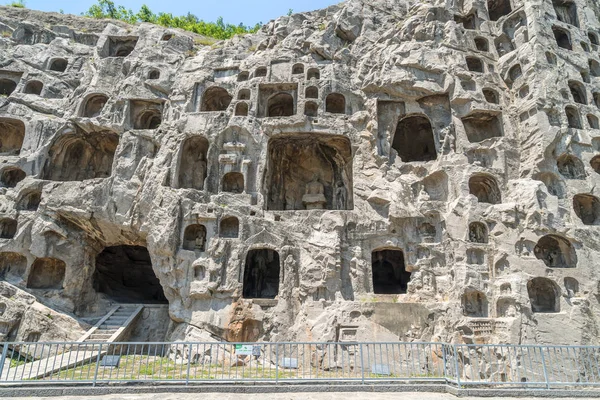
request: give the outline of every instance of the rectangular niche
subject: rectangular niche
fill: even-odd
[[[265,84],[259,86],[258,107],[258,117],[288,117],[296,114],[297,106],[297,95],[298,87],[297,83],[283,83],[279,84]]]
[[[108,57],[126,57],[132,53],[136,46],[138,41],[138,37],[134,36],[113,36],[109,37],[105,46],[105,51]]]
[[[462,120],[467,138],[470,143],[478,143],[491,138],[503,136],[502,116],[501,114],[486,112],[475,112],[463,117]]]
[[[131,100],[130,102],[131,124],[134,130],[152,130],[158,128],[162,122],[163,102],[162,100]]]
[[[270,139],[268,146],[267,175],[264,184],[264,192],[267,197],[267,210],[314,210],[318,209],[339,210],[353,210],[353,194],[352,153],[350,140],[344,136],[307,133],[277,135]]]

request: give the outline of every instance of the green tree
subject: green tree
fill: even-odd
[[[106,18],[119,20],[133,24],[139,22],[145,22],[152,23],[171,28],[178,28],[206,36],[218,39],[227,39],[232,37],[237,34],[253,33],[261,29],[262,23],[257,24],[252,27],[241,24],[238,25],[226,24],[221,16],[214,22],[206,22],[200,19],[196,16],[190,13],[184,16],[174,16],[170,13],[159,12],[158,15],[151,11],[147,5],[143,5],[137,14],[117,4],[110,0],[97,0],[97,3],[91,6],[83,15],[92,18]]]

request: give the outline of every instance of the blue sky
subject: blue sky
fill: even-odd
[[[214,21],[221,15],[226,22],[236,24],[241,22],[247,25],[252,25],[258,22],[266,23],[270,20],[286,14],[290,8],[296,12],[316,10],[340,2],[341,0],[223,0],[178,1],[150,0],[112,0],[117,4],[122,5],[137,12],[142,4],[148,5],[153,12],[169,12],[176,15],[191,13],[206,21]],[[48,11],[58,11],[62,9],[65,13],[78,14],[88,9],[96,0],[25,0],[27,8]],[[9,3],[11,1],[5,0],[1,4]]]

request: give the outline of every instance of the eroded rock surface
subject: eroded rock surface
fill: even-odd
[[[0,277],[50,308],[82,319],[103,316],[116,302],[169,304],[169,319],[154,312],[157,326],[169,326],[165,339],[250,341],[419,340],[467,342],[598,344],[600,209],[597,191],[600,183],[600,11],[597,1],[506,0],[348,1],[323,10],[283,17],[266,24],[260,32],[205,46],[195,34],[144,24],[138,26],[9,8],[0,8],[0,259]],[[36,322],[40,340],[54,328],[19,316],[19,307],[2,310],[2,336],[23,339]]]

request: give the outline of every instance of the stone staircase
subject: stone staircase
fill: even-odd
[[[142,312],[144,306],[135,304],[121,304],[116,306],[112,309],[93,327],[80,338],[77,342],[94,343],[108,343],[117,342],[127,333],[128,329]]]

